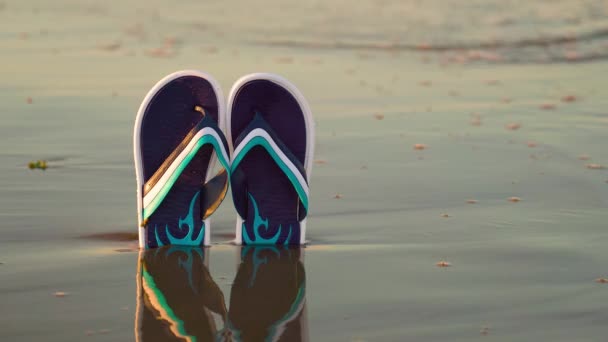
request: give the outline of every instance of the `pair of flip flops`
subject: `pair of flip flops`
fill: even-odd
[[[235,243],[240,244],[304,244],[309,193],[308,184],[313,161],[314,133],[312,114],[304,97],[294,85],[282,77],[273,74],[259,73],[244,76],[233,85],[226,106],[220,86],[212,77],[199,71],[187,70],[170,74],[157,83],[144,98],[136,118],[134,132],[134,154],[137,182],[137,195],[140,248],[150,248],[168,245],[201,246],[210,244],[211,223],[209,217],[221,204],[230,185],[237,215]],[[220,165],[218,172],[213,172],[218,161]]]

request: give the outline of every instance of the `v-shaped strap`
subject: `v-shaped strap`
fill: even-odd
[[[212,214],[226,194],[228,182],[226,171],[230,169],[227,142],[223,134],[211,116],[205,115],[201,121],[190,131],[182,141],[166,159],[148,181],[143,185],[143,220],[148,219],[160,205],[179,177],[200,149],[206,145],[211,145],[215,151],[218,159],[224,169],[202,186],[201,199],[202,212],[205,218]]]
[[[277,135],[258,112],[254,118],[235,141],[235,148],[231,164],[231,184],[233,191],[233,198],[237,211],[241,217],[246,217],[248,198],[246,188],[247,179],[245,174],[240,167],[242,161],[251,149],[258,146],[263,147],[266,152],[271,156],[273,160],[286,176],[295,190],[299,198],[300,207],[298,220],[303,220],[306,216],[308,209],[309,188],[305,169],[302,163],[279,138]]]

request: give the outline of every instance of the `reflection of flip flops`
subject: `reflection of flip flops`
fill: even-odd
[[[306,217],[308,210],[308,182],[313,163],[314,133],[312,114],[305,99],[296,87],[284,78],[270,74],[252,74],[242,78],[235,83],[229,96],[227,112],[227,134],[232,153],[230,178],[234,203],[238,213],[236,242],[246,244],[303,244],[305,240]]]
[[[218,83],[208,75],[197,71],[181,71],[172,74],[159,81],[149,92],[143,101],[137,115],[134,131],[134,154],[137,178],[138,217],[140,225],[140,247],[155,247],[165,245],[187,245],[196,246],[209,244],[210,224],[208,217],[214,212],[224,198],[229,183],[225,169],[229,168],[227,144],[222,132],[224,116],[224,100]],[[216,158],[224,168],[216,176],[212,174]]]
[[[307,341],[307,334],[306,312],[305,305],[306,300],[305,270],[301,258],[302,249],[298,248],[291,248],[280,246],[247,246],[242,248],[242,260],[232,287],[229,311],[226,326],[222,333],[224,338],[232,336],[234,340],[251,341]]]
[[[137,342],[168,341],[212,341],[218,332],[212,313],[219,315],[223,321],[226,315],[226,309],[223,294],[217,285],[212,279],[204,262],[204,255],[206,251],[201,248],[168,246],[162,248],[144,251],[140,251],[140,263],[138,269],[138,286],[137,310],[135,334]]]

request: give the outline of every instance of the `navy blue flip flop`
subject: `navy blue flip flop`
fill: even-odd
[[[314,125],[311,111],[304,97],[294,85],[282,77],[273,74],[257,73],[242,77],[233,86],[229,95],[227,111],[227,138],[231,153],[230,179],[234,204],[238,214],[237,218],[235,243],[239,244],[254,245],[297,245],[305,243],[306,221],[309,205],[309,188],[308,184],[312,167],[314,148]]]
[[[188,70],[176,72],[165,77],[152,88],[142,102],[136,118],[134,130],[134,155],[137,180],[137,195],[140,248],[150,248],[168,245],[201,246],[210,244],[210,221],[208,217],[216,210],[227,192],[229,163],[228,146],[222,131],[225,114],[224,99],[219,84],[210,76],[199,71]],[[216,174],[212,171],[217,160],[223,168]]]

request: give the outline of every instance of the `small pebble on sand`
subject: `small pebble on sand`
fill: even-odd
[[[519,123],[507,123],[509,124],[505,125],[505,128],[509,130],[517,130],[523,126]]]
[[[341,194],[337,194],[332,198],[337,199],[342,199],[343,197],[343,195]]]
[[[595,282],[603,284],[608,284],[608,278],[599,278],[595,280],[597,281]]]
[[[315,162],[314,163],[317,165],[323,165],[327,164],[327,161],[326,160],[318,159],[313,161]]]
[[[172,47],[178,44],[179,42],[179,40],[175,37],[166,37],[163,42],[164,46],[168,47]]]
[[[467,203],[470,204],[477,204],[478,202],[479,201],[474,199],[471,199],[467,200]]]
[[[583,154],[578,157],[579,160],[583,160],[583,161],[591,159],[591,157],[590,156],[586,154]]]
[[[568,61],[572,62],[577,61],[580,59],[580,55],[577,51],[571,50],[564,52],[564,58]]]
[[[26,103],[28,104],[32,104],[33,103],[33,99],[31,97],[27,97],[26,99]]]
[[[417,45],[416,44],[416,49],[426,51],[424,50],[429,50],[433,47],[428,43],[421,43]]]
[[[509,196],[508,201],[515,203],[520,202],[521,200],[521,198],[517,197],[510,197]]]
[[[56,297],[62,298],[68,295],[66,294],[68,293],[59,291],[52,294]]]
[[[413,150],[424,150],[428,148],[429,147],[425,144],[417,143],[418,144],[414,144],[413,148],[415,149]]]
[[[528,143],[527,141],[527,145],[529,148],[533,148],[537,147],[537,143],[533,141],[529,141]]]
[[[451,263],[446,261],[440,261],[436,263],[436,266],[441,267],[450,267],[451,265]]]
[[[562,102],[573,102],[577,100],[577,97],[574,95],[564,95],[566,96],[562,96],[561,99]]]
[[[585,167],[589,169],[604,169],[605,167],[599,164],[595,164],[591,163],[592,164],[586,164]]]
[[[552,110],[556,109],[556,105],[551,103],[540,104],[539,108],[545,110]]]
[[[432,85],[432,81],[428,80],[423,80],[425,81],[420,81],[418,84],[421,86],[430,87]]]
[[[385,116],[385,115],[380,113],[377,113],[373,114],[373,117],[377,120],[383,120]]]
[[[450,215],[446,213],[442,213],[441,216],[441,217],[446,218],[450,217]]]

